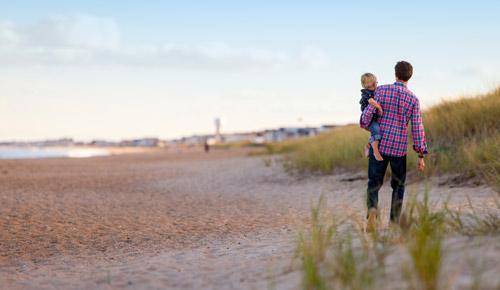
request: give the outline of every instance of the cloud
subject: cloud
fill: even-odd
[[[301,64],[305,67],[309,67],[319,69],[328,67],[331,63],[331,60],[327,52],[320,48],[313,46],[307,46],[303,48],[299,54],[299,59]]]
[[[6,21],[2,21],[1,23],[0,21],[0,47],[5,46],[10,46],[17,45],[20,41],[20,35],[16,30],[16,29],[15,25],[11,22]]]
[[[48,47],[61,47],[93,49],[114,49],[118,48],[120,41],[120,34],[116,22],[110,18],[103,18],[86,15],[78,15],[69,16],[54,16],[44,20],[33,26],[28,28],[26,32],[28,44],[36,45],[40,45]]]
[[[79,14],[71,16],[53,16],[31,25],[20,26],[8,21],[0,22],[0,63],[4,65],[55,64],[79,64],[91,62],[99,54],[107,51],[118,50],[120,46],[120,33],[114,20]]]
[[[454,69],[454,71],[457,76],[468,78],[474,77],[483,78],[493,74],[492,73],[486,66],[485,66],[481,64],[477,64],[473,65],[463,65]]]
[[[72,16],[53,16],[38,22],[32,25],[20,26],[8,21],[0,22],[0,47],[10,47],[14,46],[24,48],[38,48],[42,47],[49,48],[105,49],[111,49],[118,48],[120,40],[120,35],[117,24],[111,18],[102,18],[86,15],[77,14]]]
[[[256,48],[243,48],[235,47],[219,42],[213,42],[194,44],[167,43],[159,44],[130,44],[121,42],[121,32],[117,23],[111,18],[104,18],[87,15],[78,14],[53,16],[30,25],[21,26],[9,21],[0,22],[0,65],[69,65],[73,66],[94,65],[146,66],[182,69],[233,70],[258,69],[285,69],[294,68],[301,69],[305,68],[312,69],[322,68],[329,64],[329,56],[321,49],[310,46],[304,48],[295,54],[288,52]]]

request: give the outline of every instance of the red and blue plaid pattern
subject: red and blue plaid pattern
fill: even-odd
[[[427,149],[425,135],[418,98],[403,83],[397,82],[393,84],[379,86],[376,90],[375,95],[375,99],[381,106],[383,110],[383,115],[377,120],[380,124],[380,131],[382,138],[379,144],[379,150],[383,155],[392,156],[403,156],[407,154],[408,140],[408,134],[407,125],[411,121],[411,132],[413,143],[413,149],[420,154],[427,154]],[[367,129],[376,110],[373,106],[369,105],[362,113],[360,121],[360,127]]]

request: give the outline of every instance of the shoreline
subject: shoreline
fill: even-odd
[[[153,152],[157,150],[162,150],[159,148],[135,147],[109,147],[87,146],[0,146],[0,160],[17,160],[30,159],[34,160],[52,158],[83,158],[100,157],[123,154],[144,153]]]

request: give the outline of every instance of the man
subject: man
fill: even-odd
[[[367,201],[368,215],[367,230],[372,231],[376,228],[378,193],[383,183],[387,166],[390,165],[392,174],[391,185],[393,190],[391,203],[390,220],[396,224],[399,220],[404,196],[406,172],[406,160],[408,136],[407,127],[411,121],[411,132],[413,144],[413,149],[419,154],[417,169],[422,172],[425,167],[424,157],[427,151],[424,131],[418,97],[406,87],[413,73],[413,68],[411,64],[405,61],[401,61],[396,64],[395,69],[396,83],[380,86],[376,89],[375,99],[383,109],[383,115],[379,118],[381,139],[379,146],[379,150],[384,160],[376,161],[372,149],[370,149],[368,169],[368,178]],[[375,108],[370,105],[363,111],[360,121],[361,128],[367,128],[376,112]]]

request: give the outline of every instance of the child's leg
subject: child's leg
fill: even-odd
[[[369,128],[371,133],[370,142],[371,146],[372,145],[374,156],[377,161],[382,161],[383,159],[379,151],[379,143],[381,138],[379,124],[377,121],[372,121]]]
[[[383,158],[380,153],[379,151],[378,144],[379,146],[379,141],[377,140],[371,143],[372,145],[374,156],[377,161],[382,161],[383,159]]]

